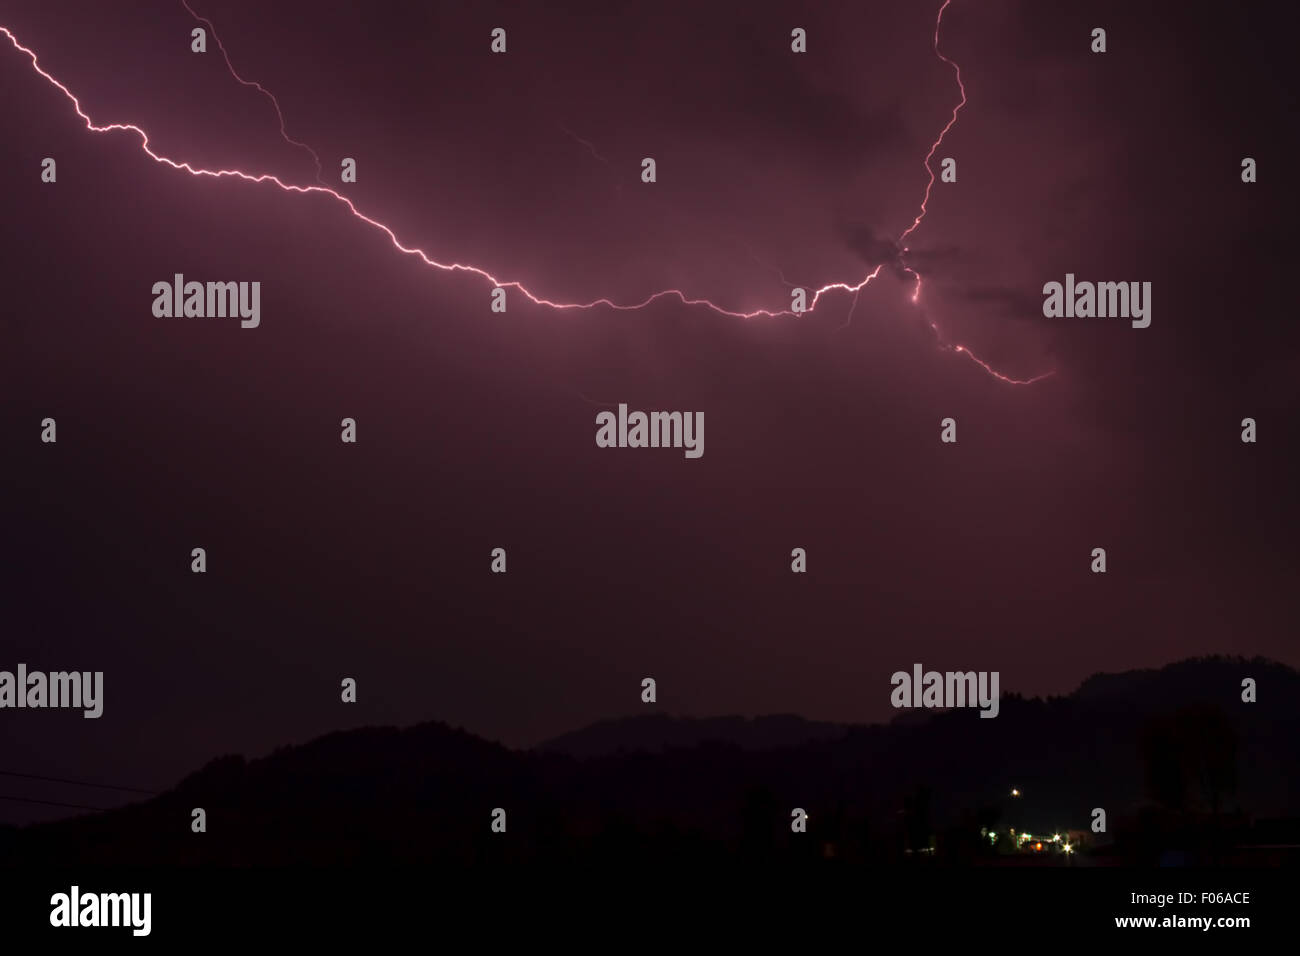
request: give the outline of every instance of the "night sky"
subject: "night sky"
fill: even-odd
[[[957,159],[957,183],[936,182],[904,263],[924,276],[918,303],[894,242],[917,216],[929,176],[922,161],[960,99],[954,71],[932,49],[939,2],[323,4],[190,1],[215,26],[238,73],[276,94],[290,135],[319,153],[328,185],[438,262],[472,264],[555,302],[637,302],[671,287],[737,312],[789,310],[791,285],[855,284],[882,266],[860,296],[828,291],[811,314],[740,318],[665,297],[640,310],[553,310],[508,289],[508,312],[490,312],[490,280],[429,268],[328,196],[179,172],[151,161],[132,132],[90,133],[67,98],[0,34],[5,307],[0,313],[0,429],[4,482],[0,669],[103,670],[105,712],[0,711],[1,769],[160,789],[221,753],[255,755],[347,726],[439,719],[517,746],[603,719],[642,712],[640,679],[657,678],[660,711],[690,715],[787,713],[855,723],[890,719],[890,673],[924,667],[1000,671],[1003,693],[1068,694],[1084,677],[1213,653],[1262,655],[1297,665],[1296,414],[1300,353],[1294,300],[1296,108],[1292,42],[1272,5],[954,0],[943,15],[939,50],[960,66],[968,102],[934,155]],[[142,126],[157,153],[207,169],[235,168],[309,186],[317,174],[310,154],[284,141],[272,102],[232,76],[211,36],[206,55],[190,52],[191,14],[163,3],[4,3],[0,22],[76,95],[94,122]],[[595,414],[622,401],[633,409],[705,412],[705,453],[595,447]],[[261,281],[261,323],[153,316],[151,286],[180,272],[189,279]],[[1044,282],[1151,281],[1152,322],[1042,316]],[[119,797],[6,782],[4,793],[108,806]],[[0,822],[62,816],[70,810],[0,801]],[[341,678],[358,679],[358,703],[339,702]],[[341,158],[357,158],[357,183],[339,183]],[[808,574],[790,573],[793,547],[808,550]],[[939,442],[942,418],[957,419],[958,443]],[[340,442],[341,418],[357,419],[358,443]],[[508,550],[508,573],[489,573],[494,547]],[[1108,53],[1090,53],[1092,28],[1107,29]],[[1092,548],[1107,549],[1108,573],[1090,573]],[[193,547],[207,549],[207,574],[189,572]],[[1240,441],[1242,418],[1258,420],[1258,443]],[[488,51],[496,26],[507,29],[508,53]],[[807,29],[808,53],[790,51],[792,28]],[[1241,182],[1242,158],[1257,159],[1259,182]],[[39,441],[44,417],[57,419],[57,444]],[[656,158],[657,183],[641,182],[641,158]],[[57,183],[40,182],[45,156],[57,159]]]

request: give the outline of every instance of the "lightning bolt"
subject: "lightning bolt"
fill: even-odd
[[[935,174],[930,164],[934,155],[944,138],[956,123],[960,111],[968,102],[959,66],[939,51],[939,33],[943,15],[952,0],[945,0],[938,13],[933,40],[933,47],[936,55],[946,64],[953,68],[957,85],[960,95],[960,100],[954,107],[950,118],[932,145],[923,162],[928,175],[928,180],[919,211],[912,224],[900,236],[898,240],[900,246],[909,235],[919,227],[927,212],[927,206],[935,179]]]
[[[277,98],[268,90],[256,82],[247,80],[236,71],[214,25],[208,18],[200,16],[190,6],[187,0],[181,0],[182,4],[194,19],[205,24],[216,43],[232,76],[242,85],[256,89],[269,99],[275,109],[279,122],[281,136],[287,143],[304,150],[312,157],[316,170],[316,181],[324,187],[323,170],[319,155],[307,144],[293,139],[287,132],[285,119]]]
[[[944,0],[937,14],[932,44],[936,56],[952,68],[961,99],[953,108],[950,118],[930,148],[923,163],[928,175],[928,180],[918,213],[913,222],[896,240],[901,248],[899,259],[904,271],[914,277],[915,283],[911,299],[913,303],[919,303],[922,281],[920,273],[905,263],[905,256],[910,249],[902,244],[920,225],[926,214],[932,188],[936,177],[930,162],[947,134],[956,124],[959,112],[968,102],[959,65],[942,53],[939,47],[939,36],[943,15],[953,0]],[[966,356],[990,375],[1008,384],[1029,385],[1053,375],[1054,370],[1025,379],[1012,378],[996,370],[973,353],[967,346],[948,342],[935,322],[926,316],[925,320],[935,335],[941,349]]]
[[[89,132],[130,132],[139,138],[141,150],[154,162],[196,177],[231,178],[255,184],[270,184],[288,193],[322,195],[345,206],[353,217],[383,233],[399,252],[419,258],[425,265],[444,272],[469,273],[485,279],[495,287],[514,289],[536,305],[557,310],[587,310],[603,307],[619,311],[639,311],[662,299],[675,299],[687,306],[700,306],[722,316],[742,319],[792,317],[799,315],[795,311],[759,309],[747,312],[729,310],[705,298],[692,297],[677,288],[661,290],[636,303],[617,303],[606,296],[583,303],[558,302],[533,293],[518,280],[504,280],[476,265],[438,262],[421,249],[404,245],[389,226],[360,212],[352,200],[324,184],[304,186],[288,183],[269,173],[254,174],[237,169],[204,169],[154,152],[147,131],[133,124],[115,123],[97,126],[68,87],[40,66],[36,53],[21,43],[7,27],[0,25],[0,31],[16,49],[30,59],[33,70],[67,97]],[[927,155],[924,163],[930,178],[917,216],[899,240],[911,234],[922,223],[935,177],[929,162],[958,117],[959,110],[967,101],[958,66],[939,51],[938,40],[943,14],[953,0],[944,0],[936,19],[934,42],[935,54],[954,69],[962,99]],[[993,377],[1007,384],[1029,385],[1055,373],[1050,371],[1027,379],[1016,379],[999,372],[965,346],[947,342],[934,322],[926,318],[942,349],[966,356]],[[291,144],[306,149],[315,159],[320,177],[319,157],[311,148],[289,137],[277,98],[258,83],[244,79],[235,70],[220,40],[216,39],[228,68],[238,83],[258,89],[271,100],[279,117],[282,137]],[[883,262],[858,283],[833,282],[816,290],[805,312],[813,311],[827,292],[842,291],[856,295],[879,275]],[[903,262],[904,269],[916,278],[912,301],[919,302],[920,274]],[[199,16],[182,0],[188,13],[211,27],[211,22]],[[904,246],[900,258],[908,251]]]
[[[596,147],[589,141],[581,137],[563,125],[559,125],[560,129],[578,143],[586,148],[595,159],[607,165],[609,161],[597,151]]]

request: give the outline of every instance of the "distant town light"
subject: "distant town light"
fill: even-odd
[[[1021,794],[1018,789],[1013,788],[1011,791],[1011,797],[1019,797]]]

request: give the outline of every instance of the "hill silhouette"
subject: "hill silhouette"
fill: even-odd
[[[838,739],[847,734],[854,725],[809,721],[795,715],[772,715],[748,719],[739,715],[710,718],[685,718],[662,714],[601,721],[579,730],[567,733],[537,745],[535,750],[584,758],[612,755],[622,751],[660,752],[719,742],[730,744],[745,750],[772,750],[801,745],[813,741]]]
[[[977,710],[934,712],[881,725],[838,725],[790,716],[692,719],[659,714],[604,721],[525,750],[513,750],[438,722],[338,732],[252,760],[219,757],[156,798],[98,814],[0,833],[0,859],[10,867],[41,863],[236,864],[545,861],[834,857],[885,862],[905,859],[910,849],[929,846],[935,858],[975,862],[988,852],[979,839],[980,827],[1087,831],[1093,807],[1107,809],[1109,833],[1095,840],[1131,862],[1154,862],[1174,848],[1201,853],[1239,846],[1270,826],[1270,840],[1288,839],[1300,814],[1300,673],[1263,659],[1209,658],[1183,661],[1156,670],[1094,675],[1067,697],[1043,699],[1004,695],[997,719],[979,719]],[[791,833],[791,811],[798,806],[810,815],[807,834]],[[1241,702],[1242,677],[1258,682],[1258,703]],[[191,833],[191,810],[206,811],[207,833]],[[507,834],[492,833],[491,812],[506,809]]]

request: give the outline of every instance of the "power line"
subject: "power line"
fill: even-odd
[[[97,807],[78,804],[11,796],[5,795],[0,795],[0,800],[4,800],[51,806],[99,811],[106,811],[112,808]]]
[[[113,790],[134,792],[143,794],[156,795],[157,791],[146,790],[140,788],[112,785],[44,776],[18,772],[0,770],[0,776],[4,776],[28,779]]]

